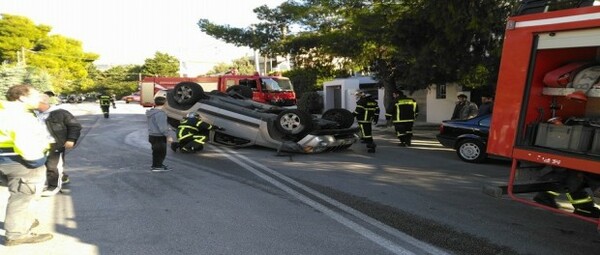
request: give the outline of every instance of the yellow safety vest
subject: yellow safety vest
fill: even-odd
[[[26,160],[37,160],[45,157],[45,153],[49,147],[48,132],[32,113],[25,108],[22,103],[16,102],[0,101],[0,148],[4,153],[12,151]]]

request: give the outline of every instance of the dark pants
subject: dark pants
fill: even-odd
[[[400,142],[406,144],[406,145],[410,145],[412,137],[412,131],[414,122],[410,121],[412,122],[406,122],[394,123],[395,131],[396,131],[396,135]]]
[[[188,139],[185,139],[178,142],[174,142],[171,144],[172,148],[172,150],[177,151],[178,148],[181,152],[197,152],[203,150],[203,144],[198,142],[192,138]]]
[[[152,151],[152,167],[159,167],[163,166],[163,162],[166,157],[167,149],[167,138],[164,136],[149,136],[149,142],[151,143]]]
[[[47,176],[47,180],[48,186],[52,186],[57,187],[59,178],[61,178],[64,174],[64,148],[60,149],[53,149],[49,153],[45,164],[47,172],[46,171]]]
[[[105,118],[109,118],[109,111],[110,105],[101,105],[101,107],[103,114]]]
[[[372,126],[371,122],[367,122],[369,123],[358,123],[359,129],[361,133],[361,138],[365,143],[369,144],[373,144],[372,130]]]
[[[0,177],[3,183],[7,185],[9,197],[6,206],[6,212],[4,222],[4,229],[6,230],[5,239],[17,239],[25,236],[30,232],[30,228],[36,217],[33,205],[40,196],[43,189],[46,174],[45,167],[41,167],[29,169],[18,163],[13,161],[6,157],[0,157]]]

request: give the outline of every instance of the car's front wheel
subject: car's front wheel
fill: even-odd
[[[312,116],[306,112],[295,109],[289,109],[279,113],[276,119],[275,123],[278,130],[284,134],[289,135],[298,135],[303,134],[309,132],[312,127]]]
[[[484,161],[487,157],[486,148],[484,144],[480,141],[475,139],[464,139],[460,141],[457,146],[456,150],[458,157],[462,160],[466,162],[473,163],[480,163]]]
[[[178,104],[183,105],[190,105],[196,103],[199,99],[203,98],[204,94],[203,88],[199,84],[192,82],[179,82],[174,88],[173,97]]]

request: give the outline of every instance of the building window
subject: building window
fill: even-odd
[[[444,84],[439,84],[437,85],[436,86],[436,99],[445,99],[446,97],[446,85]]]

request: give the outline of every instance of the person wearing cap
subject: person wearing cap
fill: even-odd
[[[476,104],[471,102],[467,100],[467,96],[463,93],[459,93],[457,97],[459,101],[457,101],[451,118],[452,120],[457,119],[464,120],[472,118],[478,115],[478,108]]]
[[[362,141],[366,143],[367,150],[370,154],[375,152],[376,145],[373,140],[372,133],[372,123],[377,124],[379,117],[379,109],[377,101],[369,94],[362,91],[357,91],[355,95],[357,100],[356,107],[354,112],[354,116],[356,117],[361,135]]]
[[[202,121],[198,113],[196,112],[189,112],[186,116],[180,123],[178,126],[177,134],[178,142],[171,143],[171,149],[175,152],[179,151],[189,153],[195,152],[203,150],[206,139],[209,135],[209,131],[214,129],[225,130],[223,129]]]
[[[386,120],[391,120],[394,126],[396,132],[396,136],[400,141],[399,146],[410,146],[412,137],[413,136],[412,131],[415,119],[418,115],[418,107],[417,102],[413,99],[406,96],[403,92],[398,90],[392,92],[394,99],[388,107],[386,107]]]
[[[50,145],[50,150],[45,164],[47,172],[47,182],[48,186],[41,196],[50,196],[55,194],[61,189],[62,185],[70,182],[68,175],[64,173],[65,153],[66,149],[72,149],[75,145],[80,136],[82,126],[77,120],[69,111],[55,107],[51,103],[51,99],[46,93],[40,96],[37,116],[39,121],[46,127],[49,133]]]

